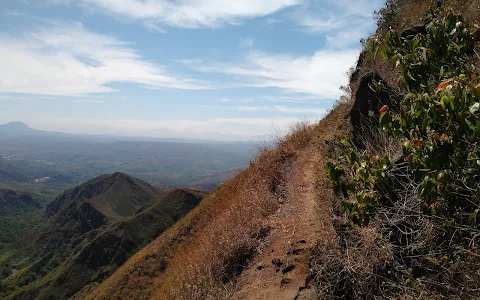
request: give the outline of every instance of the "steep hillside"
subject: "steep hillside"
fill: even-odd
[[[142,207],[153,200],[157,195],[154,188],[146,183],[122,173],[117,173],[110,175],[103,175],[65,192],[47,206],[46,213],[50,218],[49,224],[44,227],[41,232],[36,233],[36,238],[30,246],[37,258],[51,251],[58,252],[58,249],[72,244],[78,244],[84,234],[88,232],[123,219],[133,215]]]
[[[90,293],[87,299],[109,298],[114,299],[124,298],[137,299],[151,297],[155,299],[211,299],[234,296],[240,299],[256,294],[262,299],[293,299],[300,291],[308,295],[309,269],[309,251],[317,242],[320,237],[331,233],[329,226],[328,209],[319,215],[320,208],[328,208],[330,199],[319,189],[317,184],[323,168],[324,140],[334,135],[346,113],[344,105],[313,127],[301,123],[285,138],[280,140],[275,148],[263,150],[249,167],[235,178],[225,183],[206,197],[198,207],[149,245],[137,253],[115,273],[97,288]]]
[[[1,157],[0,158],[0,182],[6,183],[15,182],[26,182],[30,180],[30,178],[24,174],[23,170],[10,163]]]
[[[65,263],[58,275],[39,295],[39,299],[48,299],[52,297],[62,299],[69,297],[92,282],[100,282],[107,277],[120,266],[136,251],[147,244],[193,209],[204,197],[204,193],[190,190],[175,190],[158,197],[153,204],[143,209],[135,215],[123,221],[113,224],[104,230],[97,231],[89,236],[74,252]]]
[[[131,215],[148,202],[158,193],[154,187],[145,182],[122,173],[115,173],[111,175],[102,175],[83,184],[67,191],[58,197],[51,203],[47,206],[46,211],[49,216],[55,215],[74,204],[81,202],[89,203],[107,218],[109,223]]]
[[[107,277],[130,256],[180,219],[198,204],[203,197],[204,193],[184,189],[161,193],[158,197],[152,187],[141,181],[121,173],[100,176],[76,188],[67,191],[49,205],[47,211],[50,221],[40,230],[11,249],[13,257],[7,261],[7,265],[17,268],[26,267],[2,282],[4,292],[9,298],[20,299],[64,299],[71,296],[92,282],[100,282]]]
[[[30,194],[22,193],[17,193],[14,191],[6,189],[0,189],[0,217],[14,216],[34,211],[42,207],[40,205]]]
[[[143,182],[127,175],[120,173],[101,176],[63,193],[47,206],[45,219],[42,226],[36,231],[20,240],[16,244],[12,245],[7,257],[2,258],[3,263],[7,263],[15,268],[24,268],[25,273],[20,272],[17,285],[24,286],[39,278],[46,276],[53,270],[57,269],[70,254],[72,250],[82,242],[90,232],[135,214],[140,208],[154,200],[157,195],[154,188]]]
[[[40,222],[40,214],[41,204],[37,201],[33,195],[25,193],[18,193],[14,191],[6,189],[0,189],[0,228],[3,228],[0,232],[0,249],[6,245],[15,241],[29,231],[34,229]]]

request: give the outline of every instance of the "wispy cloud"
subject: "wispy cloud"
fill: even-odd
[[[102,104],[105,102],[102,100],[96,100],[84,99],[80,99],[82,100],[76,100],[72,101],[73,103],[84,104],[82,103],[91,104]]]
[[[225,97],[218,100],[219,102],[234,103],[248,103],[255,102],[255,99],[244,98],[240,99],[236,99],[226,98]]]
[[[268,102],[281,103],[304,103],[317,104],[324,103],[324,101],[317,101],[320,99],[316,96],[312,95],[305,95],[294,93],[290,97],[289,95],[267,96],[258,96],[250,98],[222,98],[218,100],[219,102],[238,103]]]
[[[280,106],[274,106],[275,109],[281,112],[287,113],[300,114],[308,114],[312,115],[313,114],[324,115],[327,113],[327,109],[307,108],[292,107]]]
[[[4,14],[10,16],[16,17],[17,16],[23,16],[25,13],[21,11],[12,10],[11,10],[4,11]]]
[[[240,106],[236,108],[240,111],[257,111],[265,109],[264,107],[252,106]]]
[[[162,66],[146,60],[129,44],[111,36],[95,33],[88,30],[79,23],[56,23],[52,25],[15,35],[0,33],[0,92],[22,93],[69,96],[111,92],[116,90],[111,87],[111,83],[125,82],[134,83],[151,88],[198,89],[206,89],[206,83],[173,74]]]
[[[241,106],[218,106],[206,105],[201,107],[206,107],[227,110],[232,110],[240,112],[254,112],[267,111],[284,113],[288,114],[307,115],[313,116],[314,115],[324,115],[327,113],[327,109],[321,108],[304,107],[286,106],[282,105],[264,106],[259,105]]]
[[[359,0],[355,1],[345,0],[330,1],[326,0],[312,0],[306,5],[299,8],[292,14],[293,20],[307,31],[314,34],[320,34],[325,36],[327,43],[327,48],[336,49],[342,49],[346,47],[359,47],[359,42],[360,38],[367,36],[374,28],[372,20],[372,14],[374,10],[379,8],[384,4],[384,0]]]
[[[347,80],[345,74],[354,63],[358,56],[358,50],[337,51],[319,51],[310,56],[302,56],[271,54],[260,52],[253,52],[243,61],[234,64],[230,63],[208,62],[193,66],[198,71],[234,75],[244,80],[242,81],[236,80],[237,85],[246,87],[269,88],[277,88],[286,92],[303,94],[310,96],[314,96],[320,99],[330,99],[338,97],[340,94],[339,87],[345,84]]]
[[[275,118],[214,118],[212,122],[219,123],[228,123],[233,124],[250,125],[273,128],[271,127],[276,126],[287,127],[295,121],[291,118],[280,118]]]
[[[76,0],[75,2],[89,8],[96,8],[100,12],[105,12],[120,17],[144,22],[146,24],[161,24],[170,26],[188,28],[211,27],[219,27],[227,24],[234,25],[240,24],[243,20],[257,17],[266,16],[288,7],[294,6],[303,3],[303,0],[244,0],[240,1],[206,0],[196,1],[182,0],[178,1],[172,0],[125,0],[121,1],[113,0]]]

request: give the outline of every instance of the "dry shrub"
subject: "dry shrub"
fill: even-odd
[[[312,264],[313,270],[315,270],[317,284],[316,285],[318,299],[373,299],[377,296],[381,296],[381,287],[384,281],[383,277],[387,274],[389,267],[392,263],[392,253],[387,244],[377,237],[377,231],[375,227],[371,227],[359,229],[350,228],[338,220],[334,224],[337,235],[337,244],[331,244],[318,249]]]
[[[383,196],[377,217],[366,227],[353,227],[339,208],[339,198],[332,203],[333,213],[333,221],[337,238],[335,242],[319,246],[314,256],[313,267],[316,274],[318,299],[480,299],[480,251],[477,245],[480,235],[480,231],[468,225],[449,226],[449,220],[439,216],[432,217],[425,214],[422,209],[423,202],[417,195],[418,183],[408,171],[408,164],[399,162],[391,172],[394,181],[383,187]],[[395,140],[377,146],[378,136],[369,141],[368,135],[364,137],[366,148],[373,153],[395,152]]]
[[[372,154],[381,156],[385,154],[388,154],[392,161],[397,161],[401,156],[401,138],[393,139],[380,128],[377,121],[371,118],[363,117],[361,120],[360,124],[352,133],[357,144],[356,151],[360,153],[365,150]]]
[[[392,284],[406,297],[416,297],[420,295],[431,297],[440,296],[452,299],[478,299],[480,285],[478,268],[480,264],[480,252],[477,247],[473,245],[478,239],[479,231],[471,226],[455,224],[452,228],[448,225],[450,220],[440,216],[427,216],[421,209],[423,202],[416,194],[418,183],[413,180],[411,174],[406,172],[407,164],[401,164],[393,171],[397,179],[392,192],[384,193],[386,198],[380,208],[378,217],[376,221],[383,239],[392,245],[395,258],[394,268],[390,273],[396,275]]]

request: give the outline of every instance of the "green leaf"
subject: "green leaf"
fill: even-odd
[[[407,76],[413,81],[417,81],[410,72],[409,70],[407,73]]]
[[[467,119],[465,119],[465,121],[470,129],[473,131],[476,131],[476,127],[472,124],[472,122]]]
[[[440,70],[440,78],[443,78],[444,74],[444,66],[442,66]]]
[[[447,96],[443,96],[440,101],[440,104],[443,109],[447,108],[446,107],[446,104],[448,104],[449,100]]]
[[[349,141],[345,139],[342,139],[341,141],[342,145],[344,145],[346,147],[351,147],[351,145]]]
[[[475,114],[476,112],[480,110],[480,103],[478,102],[474,103],[469,109],[469,110],[471,114]]]

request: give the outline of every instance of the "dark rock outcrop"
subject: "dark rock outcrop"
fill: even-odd
[[[350,112],[350,118],[353,129],[353,141],[356,146],[363,149],[359,138],[363,129],[367,126],[378,126],[379,112],[380,108],[385,105],[391,105],[391,100],[389,94],[385,91],[377,92],[374,88],[374,82],[379,82],[383,80],[377,73],[370,73],[361,78],[355,97],[355,102]]]
[[[350,83],[356,83],[359,79],[361,67],[363,66],[367,57],[367,51],[365,50],[363,50],[360,54],[358,59],[357,62],[355,70],[350,76]]]
[[[476,42],[480,41],[480,30],[476,30],[478,31],[475,31],[473,35],[474,37],[475,42]]]
[[[425,36],[427,35],[427,31],[425,27],[426,26],[415,26],[415,27],[408,29],[402,32],[401,37],[403,39],[410,39],[420,34]]]

